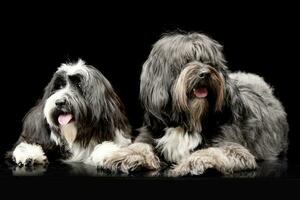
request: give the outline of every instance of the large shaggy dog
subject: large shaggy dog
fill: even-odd
[[[25,117],[23,125],[23,130],[19,139],[12,150],[8,155],[16,163],[21,167],[26,166],[31,166],[35,164],[46,164],[49,159],[54,159],[59,158],[68,161],[82,162],[94,165],[102,165],[104,158],[114,151],[121,147],[131,143],[130,128],[121,102],[108,81],[96,68],[85,64],[81,59],[77,63],[63,64],[59,67],[52,79],[45,89],[42,99],[28,113]]]
[[[116,152],[110,159],[105,161],[111,169],[126,172],[132,171],[140,167],[151,169],[159,169],[161,160],[175,164],[169,172],[170,176],[180,176],[189,174],[196,175],[203,174],[207,168],[214,168],[223,173],[229,173],[240,170],[255,169],[257,160],[273,160],[287,151],[288,143],[288,125],[284,109],[280,102],[274,97],[272,88],[260,77],[256,75],[242,72],[230,73],[227,68],[221,45],[205,35],[197,33],[189,34],[172,34],[166,35],[154,44],[152,51],[143,66],[140,87],[140,99],[145,110],[144,121],[144,127],[140,128],[140,133],[133,144]]]

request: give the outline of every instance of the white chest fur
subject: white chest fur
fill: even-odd
[[[77,129],[73,121],[72,123],[60,127],[61,134],[66,140],[69,146],[72,156],[64,161],[69,162],[83,162],[94,165],[101,164],[106,156],[110,153],[121,147],[129,145],[131,143],[131,139],[125,138],[122,130],[116,130],[114,140],[109,142],[105,141],[100,144],[93,140],[90,141],[87,147],[83,147],[74,141],[75,141],[77,133]],[[56,134],[51,133],[51,139],[56,142],[56,144],[60,145],[60,139],[54,135]]]
[[[172,162],[178,163],[180,160],[190,155],[190,154],[197,146],[201,144],[202,140],[202,138],[200,134],[199,133],[195,133],[191,134],[191,133],[184,132],[184,129],[180,127],[175,127],[177,128],[166,128],[165,131],[165,135],[161,138],[156,140],[157,144],[156,147],[161,153],[167,161]]]
[[[72,122],[70,123],[60,127],[61,134],[66,140],[69,146],[72,156],[65,161],[78,162],[82,162],[86,160],[87,158],[91,153],[96,145],[97,144],[92,141],[89,143],[88,147],[84,148],[80,145],[73,142],[75,141],[77,134],[77,127],[76,127],[74,122]]]

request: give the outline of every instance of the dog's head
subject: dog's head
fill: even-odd
[[[212,110],[216,112],[220,111],[222,108],[224,100],[225,84],[223,74],[216,70],[215,68],[205,64],[196,61],[187,64],[182,71],[179,76],[175,81],[171,92],[173,99],[173,109],[178,112],[182,112],[186,114],[190,122],[190,126],[193,129],[200,130],[201,128],[199,122],[205,115],[208,111],[208,109]]]
[[[109,139],[116,129],[124,130],[128,128],[128,122],[124,112],[123,106],[118,96],[117,96],[108,80],[95,68],[85,64],[81,59],[77,63],[67,64],[62,64],[58,69],[50,82],[46,88],[43,99],[43,113],[50,128],[58,130],[67,125],[73,123],[77,129],[77,139],[81,134],[83,139],[88,141],[96,131],[97,134],[102,134],[105,139]]]
[[[85,65],[83,61],[79,60],[76,64],[63,64],[56,72],[46,89],[45,94],[46,97],[44,109],[44,114],[50,126],[56,126],[65,125],[73,121],[81,124],[86,123],[90,123],[98,118],[101,111],[105,105],[100,105],[105,99],[105,94],[111,87],[102,74],[93,67]]]
[[[182,118],[186,118],[184,123],[193,123],[187,126],[192,126],[200,132],[200,128],[195,127],[204,115],[210,109],[216,111],[221,109],[225,94],[225,82],[227,75],[226,61],[222,51],[222,47],[218,42],[203,34],[197,33],[182,34],[176,33],[174,34],[168,34],[164,36],[154,44],[153,48],[148,58],[144,64],[141,79],[140,96],[146,111],[166,125],[170,122],[175,122],[182,124]],[[180,117],[183,113],[187,117]]]

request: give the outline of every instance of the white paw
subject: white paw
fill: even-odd
[[[103,168],[105,168],[104,163],[105,160],[114,152],[120,149],[120,147],[114,143],[112,142],[104,142],[102,143],[97,145],[94,149],[94,150],[90,156],[90,157],[87,162],[89,164],[97,166]]]
[[[41,146],[39,145],[33,144],[29,144],[25,142],[22,142],[17,146],[13,152],[12,157],[15,163],[19,165],[20,166],[29,165],[40,164],[44,165],[48,163],[47,157],[46,157],[44,152]]]

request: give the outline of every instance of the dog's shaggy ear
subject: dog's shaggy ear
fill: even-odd
[[[168,64],[158,58],[151,56],[150,55],[148,59],[143,66],[143,70],[141,75],[140,96],[141,102],[145,109],[162,122],[164,122],[164,118],[162,114],[166,108],[169,101],[169,89],[171,86],[172,74],[171,76],[170,68],[166,66],[162,66]],[[148,72],[151,71],[151,73]]]
[[[44,144],[47,145],[50,140],[49,141],[50,135],[50,131],[43,111],[45,102],[47,98],[49,98],[50,95],[53,88],[54,84],[55,77],[53,77],[46,87],[45,86],[43,97],[37,103],[33,108],[31,108],[25,116],[23,120],[23,125],[22,132],[19,139],[17,143],[18,143],[25,140],[26,142],[30,143],[35,142],[33,143],[38,143],[42,145]]]
[[[50,134],[48,125],[44,116],[43,109],[43,105],[44,105],[43,101],[41,101],[28,112],[24,118],[23,123],[23,128],[22,133],[19,139],[19,141],[23,141],[24,140],[29,143],[36,142],[34,143],[45,144],[49,142],[49,140]]]
[[[102,131],[106,131],[109,133],[114,133],[117,129],[124,130],[124,131],[128,129],[128,121],[125,112],[124,106],[110,83],[102,74],[102,73],[97,70],[93,67],[89,66],[90,70],[93,70],[93,73],[90,73],[95,77],[90,77],[91,84],[90,82],[88,87],[92,87],[87,90],[86,97],[89,101],[91,103],[90,107],[93,108],[93,114],[92,118],[96,124],[101,122],[103,127]]]

